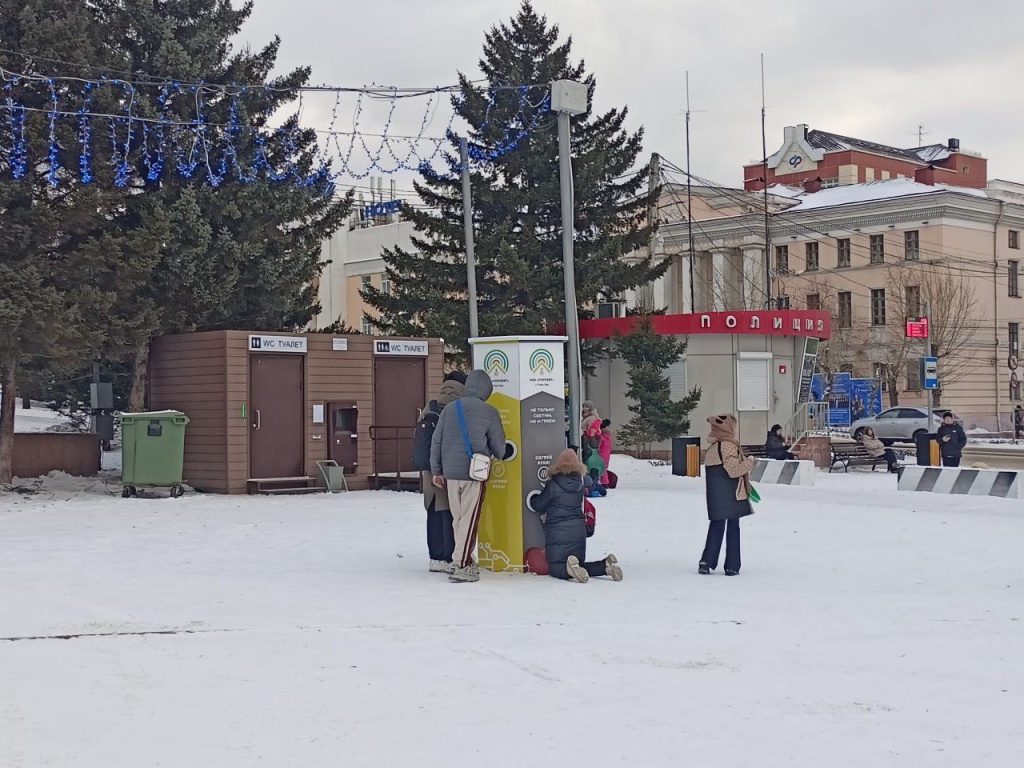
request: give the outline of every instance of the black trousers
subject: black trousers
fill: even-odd
[[[441,511],[435,510],[433,500],[427,510],[427,519],[426,524],[429,559],[447,562],[452,561],[455,544],[453,525],[453,517],[450,511],[446,510]]]
[[[708,531],[705,548],[700,562],[706,562],[712,570],[717,568],[724,536],[726,543],[725,570],[739,572],[741,565],[740,538],[740,518],[734,518],[727,520],[717,520],[709,522]]]
[[[888,465],[891,466],[897,463],[897,459],[894,451],[890,448],[886,448],[883,455]]]
[[[961,457],[950,457],[942,456],[942,466],[947,467],[959,467],[961,462]]]
[[[607,575],[605,560],[586,562],[581,561],[580,564],[587,572],[590,577],[599,577]],[[564,561],[560,562],[551,562],[548,564],[549,570],[549,575],[555,578],[566,580],[571,578],[568,572],[567,563]]]

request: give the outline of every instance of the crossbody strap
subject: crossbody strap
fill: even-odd
[[[455,404],[461,432],[464,442],[466,454],[470,459],[474,455],[469,437],[464,414],[461,403],[461,400],[456,400]]]

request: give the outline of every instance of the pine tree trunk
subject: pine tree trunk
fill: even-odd
[[[12,358],[0,363],[0,386],[2,386],[2,395],[0,395],[0,483],[11,483],[13,476],[14,420],[17,396],[16,391],[16,360]]]
[[[133,361],[132,382],[128,406],[128,413],[134,413],[144,412],[148,379],[148,371],[150,347],[148,342],[136,347]]]

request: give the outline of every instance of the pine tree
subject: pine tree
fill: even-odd
[[[693,387],[683,400],[672,401],[669,379],[662,372],[678,361],[687,349],[687,342],[672,336],[659,335],[654,330],[651,315],[640,316],[629,335],[619,338],[617,342],[617,355],[629,365],[628,383],[626,394],[634,403],[628,407],[635,416],[619,432],[619,440],[626,445],[633,446],[639,455],[649,455],[652,444],[680,435],[690,429],[689,414],[698,406],[702,393],[700,387]]]
[[[560,189],[556,121],[544,102],[546,86],[529,89],[525,97],[515,86],[566,79],[586,82],[592,100],[597,80],[571,58],[571,38],[560,43],[558,29],[524,0],[516,17],[487,31],[480,65],[488,84],[482,88],[460,73],[460,92],[452,101],[458,113],[469,125],[469,141],[486,153],[505,148],[526,126],[531,128],[507,154],[474,165],[472,175],[479,317],[481,335],[533,334],[545,332],[564,322]],[[648,169],[631,172],[641,151],[643,132],[625,130],[626,108],[572,118],[572,154],[575,197],[575,258],[577,301],[582,308],[594,303],[600,294],[613,295],[655,279],[665,270],[645,259],[629,265],[621,257],[646,246],[652,231],[646,226],[647,195],[641,193]],[[427,209],[407,207],[403,214],[416,225],[415,253],[394,247],[383,254],[392,289],[388,295],[373,286],[363,289],[363,298],[379,315],[373,325],[387,334],[442,336],[461,359],[467,358],[468,315],[461,184],[455,136],[444,174],[425,169],[414,186]]]
[[[106,321],[117,294],[110,287],[123,281],[117,277],[126,245],[109,233],[109,221],[124,201],[124,194],[113,186],[108,159],[101,148],[96,152],[97,181],[90,185],[81,185],[75,176],[50,163],[51,152],[68,153],[78,144],[75,126],[62,121],[56,125],[51,143],[47,111],[54,95],[62,107],[74,102],[76,94],[66,82],[57,84],[52,93],[44,80],[18,82],[15,109],[7,112],[7,127],[23,120],[24,131],[11,131],[0,144],[0,431],[0,482],[10,482],[12,470],[15,402],[19,371],[26,363],[35,369],[72,367],[88,360],[92,350],[103,344],[108,333]],[[0,0],[0,36],[6,52],[0,52],[0,64],[9,71],[58,76],[55,60],[109,64],[103,36],[86,4],[72,0]],[[94,107],[98,112],[114,109],[109,96],[97,93]]]

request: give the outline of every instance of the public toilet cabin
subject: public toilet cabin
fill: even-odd
[[[360,335],[342,336],[316,333],[278,334],[242,331],[217,331],[157,337],[151,347],[149,398],[151,410],[179,409],[190,418],[185,441],[184,482],[201,491],[220,493],[291,492],[323,486],[317,461],[333,460],[343,467],[350,489],[419,483],[419,475],[412,465],[412,443],[418,412],[439,389],[443,373],[443,342],[438,339],[386,339]]]

